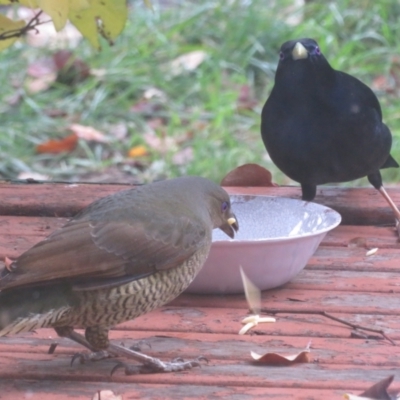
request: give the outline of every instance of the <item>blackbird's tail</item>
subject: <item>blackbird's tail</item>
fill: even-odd
[[[390,154],[388,158],[385,162],[380,168],[381,169],[395,167],[399,167],[399,165],[393,157]]]

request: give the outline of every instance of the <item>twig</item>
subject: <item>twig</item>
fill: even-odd
[[[28,31],[32,30],[36,30],[36,27],[45,23],[51,22],[49,21],[40,21],[39,18],[43,11],[39,11],[24,27],[17,29],[7,31],[0,34],[0,40],[5,40],[16,37],[20,37],[27,33]]]
[[[54,353],[56,348],[58,345],[58,343],[57,342],[53,342],[53,344],[52,342],[49,348],[48,353],[48,354],[52,354]]]
[[[390,338],[387,335],[383,330],[365,327],[361,325],[355,324],[334,316],[324,311],[306,311],[308,310],[291,311],[276,309],[264,309],[260,310],[264,313],[274,314],[273,315],[280,313],[291,314],[301,314],[316,315],[320,315],[340,323],[357,330],[357,329],[375,333],[379,334],[393,345],[396,346],[396,343]]]

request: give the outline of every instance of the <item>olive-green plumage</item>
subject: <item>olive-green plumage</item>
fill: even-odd
[[[87,341],[93,350],[108,349],[108,329],[114,325],[146,313],[174,299],[189,285],[201,268],[207,258],[211,244],[212,229],[219,228],[232,237],[238,226],[230,207],[229,196],[221,187],[206,179],[198,177],[185,177],[154,183],[118,193],[94,202],[59,230],[24,253],[0,273],[0,336],[46,327],[54,327],[59,335],[69,336],[74,328],[85,328]]]

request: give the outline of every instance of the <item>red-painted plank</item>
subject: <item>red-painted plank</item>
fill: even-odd
[[[219,399],[223,398],[230,399],[285,399],[308,400],[335,399],[343,398],[343,394],[349,392],[360,393],[360,390],[354,390],[350,387],[343,389],[317,389],[287,388],[283,390],[280,388],[243,386],[191,385],[144,384],[136,382],[135,385],[111,382],[90,382],[77,385],[73,382],[34,381],[17,380],[19,381],[0,381],[1,388],[0,399],[4,400],[19,399],[42,400],[91,400],[94,394],[106,390],[111,390],[117,395],[122,396],[123,400],[144,399],[160,400],[171,399],[191,399],[195,398],[200,400]]]
[[[126,347],[134,345],[143,339],[150,347],[145,346],[142,350],[146,354],[166,360],[181,357],[185,359],[193,359],[200,355],[204,356],[212,363],[226,362],[229,360],[233,362],[255,364],[250,355],[251,350],[261,354],[268,352],[274,352],[285,355],[295,354],[303,350],[311,340],[310,362],[321,365],[361,365],[375,368],[382,365],[396,367],[400,367],[400,360],[394,346],[386,341],[368,339],[342,338],[314,338],[286,336],[221,334],[182,332],[158,332],[156,336],[151,332],[123,331],[112,331],[111,338],[116,343],[123,342]],[[54,358],[46,353],[52,340],[42,339],[37,335],[25,337],[1,339],[0,354],[4,360],[8,359],[15,367],[19,364],[19,360],[27,354],[38,359],[41,357],[51,363]],[[59,338],[55,357],[59,358],[63,357],[67,365],[74,354],[85,349],[65,338]],[[0,361],[0,374],[7,373],[3,368]]]
[[[22,183],[18,184],[2,182],[0,186],[0,195],[2,199],[0,206],[0,214],[10,215],[56,216],[70,217],[95,199],[132,187],[128,185],[90,184],[70,184],[50,183],[36,184]],[[394,225],[393,215],[387,204],[380,194],[374,188],[357,188],[319,187],[315,201],[333,208],[342,214],[344,224],[357,225],[382,225],[387,224]],[[300,190],[296,187],[279,187],[275,188],[226,188],[231,193],[256,194],[287,197],[300,199]],[[400,204],[400,188],[389,188],[389,193],[395,203]]]

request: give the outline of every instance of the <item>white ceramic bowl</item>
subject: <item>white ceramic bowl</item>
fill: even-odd
[[[203,268],[186,291],[192,293],[244,293],[239,267],[241,266],[248,277],[262,290],[270,289],[284,284],[289,281],[301,271],[315,251],[327,232],[339,225],[341,218],[337,212],[327,207],[310,202],[280,197],[231,195],[232,208],[239,222],[239,231],[233,241],[220,230],[213,230],[213,242],[209,256]]]

